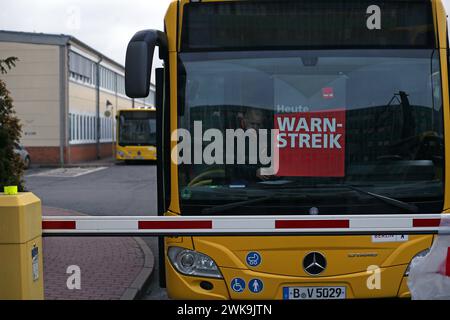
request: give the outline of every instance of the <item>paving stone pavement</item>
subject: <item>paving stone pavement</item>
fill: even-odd
[[[140,238],[126,237],[48,237],[43,239],[44,267],[44,294],[46,300],[107,300],[134,299],[140,295],[152,273],[154,264],[154,257],[147,245]],[[71,266],[79,267],[81,275],[81,290],[69,290],[67,286],[68,279],[72,275],[66,271]],[[59,216],[82,215],[77,212],[55,208],[43,207],[43,216]]]

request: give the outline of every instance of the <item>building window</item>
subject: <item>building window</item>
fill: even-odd
[[[73,51],[69,51],[69,76],[71,80],[93,86],[97,86],[97,66],[95,62]],[[99,82],[100,88],[106,90],[122,95],[126,96],[125,83],[125,77],[103,66],[99,66],[99,73],[100,77]],[[151,89],[148,97],[139,101],[144,106],[154,106],[155,96],[155,92]]]
[[[78,144],[91,144],[96,143],[96,135],[97,137],[96,128],[96,116],[92,114],[88,114],[74,113],[75,112],[69,114],[69,141],[71,145]],[[112,130],[115,126],[115,119],[111,117],[110,118],[100,117],[100,142],[105,143],[116,141],[114,140],[115,134]]]
[[[95,84],[95,63],[92,61],[72,51],[69,51],[69,69],[70,79],[88,84],[93,85]]]
[[[124,95],[126,94],[125,89],[125,78],[123,76],[119,75],[117,75],[117,93],[120,94]]]
[[[100,87],[107,90],[114,92],[116,92],[116,73],[102,66],[100,66]]]

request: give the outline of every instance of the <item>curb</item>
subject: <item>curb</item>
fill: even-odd
[[[143,294],[144,289],[147,285],[152,275],[154,269],[155,261],[154,255],[146,243],[139,237],[132,237],[137,243],[142,251],[144,255],[144,264],[142,269],[131,285],[125,291],[119,300],[132,300],[139,299]]]

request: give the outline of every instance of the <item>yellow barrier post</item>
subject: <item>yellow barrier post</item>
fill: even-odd
[[[4,193],[0,193],[0,300],[44,300],[43,277],[42,242],[42,221],[41,200],[31,193],[17,193],[17,187],[5,187]]]

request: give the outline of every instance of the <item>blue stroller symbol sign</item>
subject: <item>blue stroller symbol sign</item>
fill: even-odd
[[[239,278],[236,278],[232,280],[231,285],[232,290],[239,293],[244,291],[245,287],[245,281],[243,279]]]
[[[263,289],[263,282],[261,280],[257,279],[251,279],[249,283],[249,290],[253,293],[258,293],[262,291]]]
[[[246,260],[247,264],[251,267],[255,267],[261,264],[262,259],[260,254],[256,252],[251,252],[247,254]]]

